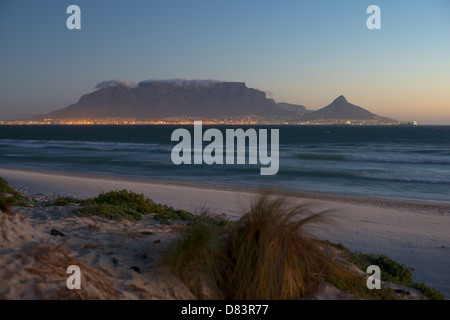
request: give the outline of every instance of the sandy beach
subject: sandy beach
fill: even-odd
[[[146,217],[138,223],[110,221],[96,217],[87,219],[75,215],[65,207],[51,207],[39,206],[34,208],[14,208],[15,216],[2,216],[2,227],[3,237],[0,243],[0,276],[2,283],[26,283],[19,287],[1,285],[0,296],[11,299],[28,298],[42,298],[27,292],[39,292],[43,297],[52,285],[55,293],[57,283],[40,283],[34,291],[27,289],[26,269],[44,273],[45,266],[36,266],[36,259],[30,259],[40,251],[39,258],[48,254],[49,246],[63,245],[57,255],[76,261],[88,268],[95,268],[108,274],[109,281],[99,276],[94,269],[91,273],[92,283],[114,282],[114,287],[119,288],[123,299],[193,299],[191,293],[172,276],[164,274],[157,261],[167,246],[177,235],[177,225],[165,226],[159,224],[150,217]],[[418,201],[407,199],[367,198],[295,192],[289,192],[288,195],[293,204],[308,203],[317,211],[333,209],[333,223],[326,227],[310,230],[319,238],[342,244],[352,250],[368,253],[385,254],[414,269],[414,279],[442,291],[446,297],[450,299],[450,276],[447,271],[450,264],[450,203]],[[127,189],[137,193],[141,193],[159,203],[194,212],[201,206],[209,207],[214,213],[227,215],[231,219],[238,219],[257,195],[256,190],[247,189],[215,188],[208,186],[168,183],[118,178],[35,172],[22,170],[0,169],[0,175],[19,191],[43,201],[60,196],[83,198],[93,197],[104,191]],[[99,294],[93,286],[86,289],[87,295],[110,298],[115,296],[107,290]],[[60,231],[64,236],[50,235],[51,228]],[[30,280],[28,286],[36,286],[36,279]],[[144,275],[149,272],[154,275],[150,278]],[[66,252],[77,252],[75,257]]]

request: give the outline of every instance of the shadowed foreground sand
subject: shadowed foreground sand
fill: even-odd
[[[168,273],[159,261],[173,239],[180,235],[183,227],[178,225],[164,226],[149,216],[138,222],[118,222],[95,217],[79,217],[73,211],[73,207],[49,207],[39,206],[35,208],[14,208],[15,215],[0,214],[0,297],[10,299],[74,298],[118,299],[194,299],[192,295],[180,280]],[[448,233],[450,222],[450,215],[446,204],[438,203],[434,204],[342,197],[309,194],[293,198],[294,202],[312,202],[317,210],[335,209],[334,224],[326,229],[312,230],[317,236],[362,252],[386,254],[402,263],[415,268],[415,279],[443,291],[448,299],[450,288],[450,279],[446,272],[450,262],[450,237]],[[21,192],[34,196],[42,203],[60,195],[84,198],[98,195],[102,191],[126,189],[143,194],[154,200],[177,208],[194,211],[197,206],[206,205],[219,214],[224,213],[232,219],[237,219],[255,197],[255,192],[241,190],[207,189],[196,186],[149,183],[138,181],[116,180],[95,177],[69,176],[0,169],[0,175]],[[65,264],[78,264],[83,272],[83,290],[77,292],[67,290],[64,283],[68,276],[60,271]],[[324,287],[315,298],[328,299],[346,299],[346,295],[330,287]]]

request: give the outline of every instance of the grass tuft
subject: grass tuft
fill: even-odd
[[[51,203],[46,206],[63,206],[75,204],[81,204],[82,200],[77,199],[72,197],[65,197],[59,196],[61,197],[58,197]]]
[[[187,211],[180,209],[175,209],[166,205],[158,204],[156,204],[154,209],[155,215],[154,214],[154,219],[158,221],[162,224],[171,224],[171,220],[181,220],[188,221],[193,220],[194,216],[193,214]]]
[[[219,297],[219,288],[217,287],[216,278],[220,272],[218,262],[221,260],[217,257],[220,253],[217,249],[223,242],[224,238],[233,226],[233,222],[225,217],[219,215],[213,214],[209,208],[203,207],[196,210],[196,215],[190,218],[189,229],[185,237],[175,240],[164,259],[164,263],[170,267],[191,289],[191,290],[198,298],[211,298],[204,293],[206,287],[214,292],[215,297]]]
[[[220,222],[221,228],[216,229],[215,221],[208,218],[207,222],[200,220],[195,221],[187,237],[177,242],[164,261],[191,284],[197,281],[196,289],[198,294],[200,280],[204,279],[217,298],[234,299],[297,299],[309,295],[318,288],[321,278],[327,272],[334,272],[331,262],[315,240],[309,238],[304,231],[304,225],[324,221],[326,212],[312,214],[306,206],[290,207],[283,198],[271,199],[264,194],[254,203],[249,211],[236,223]]]
[[[416,289],[422,292],[428,299],[433,300],[445,300],[445,298],[442,292],[436,289],[432,288],[428,286],[422,282],[412,282],[411,287]]]
[[[442,293],[412,280],[413,270],[384,255],[353,253],[343,246],[311,238],[305,231],[305,227],[313,223],[326,222],[329,217],[328,212],[312,213],[307,205],[292,207],[282,198],[272,198],[263,194],[237,222],[231,222],[219,216],[215,216],[204,210],[194,218],[186,236],[174,242],[164,259],[164,263],[172,269],[191,289],[198,298],[240,300],[256,300],[297,299],[312,297],[324,279],[340,290],[357,298],[376,300],[394,300],[399,298],[393,289],[383,286],[381,290],[368,290],[366,285],[367,277],[350,270],[349,263],[355,264],[365,271],[370,264],[378,265],[383,271],[383,280],[419,289],[430,299],[443,299]],[[343,256],[329,254],[333,247],[343,252]]]
[[[3,212],[7,214],[11,214],[13,213],[10,205],[9,202],[4,199],[5,198],[0,197],[0,212]]]
[[[340,249],[344,251],[349,262],[353,263],[363,270],[367,270],[367,267],[371,265],[378,265],[382,271],[382,280],[396,284],[417,289],[423,293],[426,298],[433,300],[444,300],[444,295],[440,291],[430,287],[423,283],[415,282],[413,279],[414,268],[408,267],[385,255],[368,254],[357,252],[352,252],[340,244]],[[380,290],[370,290],[369,292],[365,289],[358,290],[358,294],[364,298],[375,299],[397,299],[390,288],[383,288]]]
[[[193,293],[199,298],[203,298],[202,293],[204,285],[204,278],[207,282],[206,286],[210,288],[215,287],[215,283],[214,279],[217,268],[216,262],[214,258],[215,254],[214,248],[218,239],[217,235],[211,227],[205,223],[198,221],[192,225],[188,234],[185,238],[177,239],[172,245],[172,247],[164,258],[164,263],[175,271],[175,274],[179,276],[190,288]]]
[[[130,209],[126,207],[116,206],[108,204],[89,204],[88,206],[81,208],[76,211],[78,215],[87,217],[96,215],[107,219],[116,220],[126,220],[135,221],[142,220],[142,214],[134,210]]]
[[[7,181],[0,176],[0,210],[6,213],[11,213],[11,206],[15,206],[28,207],[33,205],[34,199],[23,195],[15,189],[9,185]]]
[[[201,223],[211,228],[214,233],[223,234],[228,231],[230,231],[234,223],[228,219],[225,215],[220,215],[214,214],[210,208],[203,206],[201,206],[195,209],[196,214],[192,219],[194,223]]]
[[[304,229],[305,225],[316,222],[323,222],[325,213],[312,214],[305,205],[290,208],[284,198],[270,199],[267,195],[263,195],[237,223],[229,239],[225,253],[227,263],[222,273],[224,277],[219,277],[219,286],[223,291],[226,298],[231,299],[297,299],[305,296],[317,290],[320,278],[328,268],[329,262],[325,254],[320,250],[315,241],[306,236]]]
[[[118,191],[112,191],[105,193],[103,192],[96,197],[81,201],[81,205],[104,205],[104,204],[131,209],[143,214],[153,213],[156,205],[151,199],[146,198],[143,194],[139,194],[125,190]]]
[[[83,200],[79,200],[66,197],[61,197],[55,200],[54,205],[80,204],[82,208],[76,210],[77,213],[84,216],[90,216],[97,215],[109,219],[113,219],[120,220],[124,219],[133,221],[142,220],[143,215],[150,214],[154,214],[154,219],[158,221],[162,224],[170,224],[172,220],[193,220],[194,215],[184,210],[175,209],[166,205],[159,204],[141,194],[134,193],[127,190],[103,192],[96,197]]]
[[[119,191],[103,192],[96,197],[83,200],[78,200],[70,198],[61,198],[57,199],[57,203],[64,205],[72,203],[79,203],[82,207],[76,210],[76,213],[82,216],[92,216],[96,215],[107,219],[122,220],[124,219],[133,221],[142,220],[142,215],[152,213],[155,206],[155,204],[152,200],[147,198],[142,194],[138,194],[125,190],[121,190]]]

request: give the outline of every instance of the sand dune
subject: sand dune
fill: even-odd
[[[45,261],[50,250],[57,250],[56,255],[69,261],[77,261],[89,270],[86,276],[90,277],[92,286],[84,291],[85,297],[114,298],[115,293],[125,299],[192,299],[191,293],[177,279],[167,275],[157,262],[171,240],[177,236],[177,226],[161,226],[149,216],[138,223],[109,221],[99,218],[84,218],[73,215],[73,208],[38,207],[15,209],[16,215],[9,216],[2,214],[0,222],[0,276],[3,282],[23,282],[19,287],[0,285],[0,296],[13,299],[28,298],[43,298],[27,296],[28,288],[32,287],[42,294],[51,292],[55,295],[68,276],[55,274],[50,283],[39,282],[39,272],[51,272],[52,263],[44,267],[38,261]],[[415,279],[443,291],[448,299],[450,295],[450,276],[447,269],[450,264],[450,208],[447,203],[429,203],[403,200],[367,199],[303,193],[291,194],[292,203],[311,203],[316,210],[335,209],[334,222],[328,228],[311,230],[317,236],[362,252],[386,254],[402,263],[415,268]],[[214,189],[191,185],[181,185],[107,178],[44,173],[5,169],[0,169],[0,173],[13,187],[42,201],[60,195],[83,198],[95,196],[104,191],[125,189],[144,194],[155,201],[178,208],[193,211],[203,204],[219,214],[224,213],[232,219],[238,219],[257,194],[251,190]],[[119,294],[107,289],[102,280],[119,289]],[[65,236],[50,235],[51,228],[62,232]],[[25,265],[20,272],[12,272],[18,264]],[[155,275],[150,280],[141,274],[151,272]],[[32,277],[28,270],[36,270]]]

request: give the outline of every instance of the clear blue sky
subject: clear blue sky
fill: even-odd
[[[216,0],[107,1],[103,0],[40,1],[0,0],[0,115],[17,114],[36,114],[61,108],[76,102],[81,95],[94,91],[96,84],[105,80],[118,79],[135,82],[150,79],[218,79],[228,81],[245,81],[247,86],[267,91],[275,101],[303,104],[312,109],[322,108],[342,93],[351,102],[383,115],[402,120],[417,120],[422,123],[450,124],[450,0],[431,0],[397,1],[371,0],[314,1]],[[81,30],[68,30],[66,7],[76,3],[81,9]],[[381,30],[367,30],[367,6],[375,4],[381,8]]]

